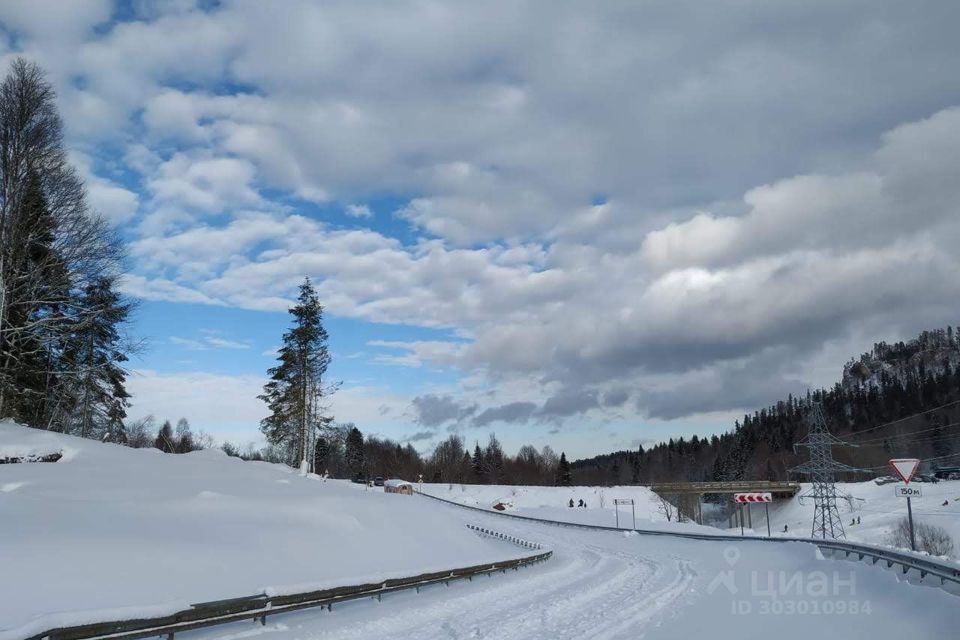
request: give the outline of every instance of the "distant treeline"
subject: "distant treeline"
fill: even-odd
[[[498,439],[492,433],[483,447],[478,441],[470,451],[462,437],[455,434],[438,444],[430,455],[424,457],[409,443],[404,446],[390,439],[365,436],[352,422],[325,427],[316,439],[314,467],[317,473],[327,473],[334,478],[400,478],[415,481],[423,477],[424,482],[447,482],[481,484],[568,485],[572,482],[569,465],[564,453],[557,455],[548,445],[539,450],[529,445],[523,446],[514,457],[505,454]],[[285,462],[290,458],[284,446],[269,446],[259,449],[249,446],[245,451],[227,442],[223,448],[228,454],[250,460]]]
[[[568,463],[564,452],[558,456],[551,447],[522,446],[514,457],[505,453],[495,435],[470,447],[460,435],[451,435],[427,455],[421,455],[410,443],[404,445],[389,439],[365,436],[353,423],[333,424],[319,430],[313,460],[315,472],[342,478],[382,476],[436,482],[488,484],[571,485],[649,484],[655,481],[717,481],[743,479],[789,479],[787,470],[805,460],[806,453],[795,453],[792,445],[806,434],[805,411],[811,401],[821,402],[830,430],[858,447],[838,447],[833,454],[841,461],[869,472],[849,479],[884,474],[888,458],[908,455],[930,460],[930,464],[956,465],[960,459],[960,341],[951,327],[921,334],[917,339],[893,344],[876,343],[871,351],[845,365],[843,379],[832,388],[809,391],[802,399],[790,395],[784,400],[736,421],[731,432],[706,438],[676,438],[647,449],[620,451]],[[228,454],[254,460],[289,462],[289,449],[278,445],[242,450],[228,443],[223,447]]]

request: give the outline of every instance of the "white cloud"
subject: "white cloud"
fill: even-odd
[[[198,339],[173,336],[169,338],[170,343],[192,350],[226,349],[243,350],[251,348],[251,343],[244,341],[231,340],[215,334],[217,332],[200,332],[204,334]]]
[[[345,209],[345,213],[349,216],[356,218],[373,218],[373,213],[367,204],[349,204]]]
[[[161,373],[150,370],[134,371],[127,381],[132,397],[132,406],[128,413],[134,417],[153,415],[158,419],[186,417],[196,429],[202,429],[215,435],[221,432],[242,430],[249,434],[256,433],[260,420],[267,415],[266,407],[256,396],[261,393],[264,381],[260,376],[246,375],[229,376],[203,372]]]
[[[957,6],[882,8],[868,21],[844,3],[798,9],[707,7],[692,21],[680,5],[663,9],[523,3],[491,6],[288,1],[281,10],[264,3],[228,3],[198,8],[185,2],[143,7],[136,20],[94,31],[111,9],[104,3],[77,3],[54,20],[34,3],[5,3],[0,21],[18,31],[17,45],[49,66],[60,93],[71,143],[91,156],[87,174],[91,203],[116,223],[131,221],[133,269],[124,290],[144,298],[283,311],[303,274],[314,276],[327,310],[338,316],[451,329],[458,339],[370,344],[393,350],[373,357],[396,364],[455,367],[492,394],[477,405],[520,415],[565,391],[576,403],[551,402],[555,412],[605,412],[604,399],[618,385],[663,390],[668,383],[705,389],[698,396],[636,394],[658,416],[759,402],[757,395],[722,384],[723,374],[750,375],[775,354],[789,364],[755,387],[777,394],[784,384],[830,381],[798,374],[812,357],[823,363],[822,344],[844,344],[845,336],[894,337],[956,319],[960,192],[953,174],[960,158],[960,123],[955,86]],[[337,229],[292,208],[303,203],[347,202],[344,213],[378,229]],[[376,218],[366,203],[383,194],[412,194],[390,221]],[[139,197],[118,181],[118,170],[135,173],[143,187]],[[404,220],[418,240],[389,237]],[[125,147],[122,168],[110,162]]]

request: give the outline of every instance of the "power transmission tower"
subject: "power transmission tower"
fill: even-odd
[[[836,472],[857,472],[861,470],[833,460],[832,449],[834,445],[853,446],[832,435],[828,430],[820,402],[812,402],[807,415],[809,430],[806,436],[794,445],[795,452],[798,447],[809,449],[810,461],[788,470],[792,473],[811,475],[812,489],[799,498],[813,497],[815,507],[811,537],[839,539],[846,538],[838,510],[835,477]]]

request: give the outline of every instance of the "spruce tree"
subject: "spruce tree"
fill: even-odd
[[[327,466],[327,461],[330,451],[330,445],[326,436],[322,435],[317,438],[314,451],[314,468],[317,473],[321,473]]]
[[[472,470],[476,480],[481,483],[485,480],[484,466],[483,453],[477,441],[471,462]]]
[[[108,278],[100,278],[85,287],[79,304],[82,310],[69,337],[64,359],[67,364],[66,374],[71,374],[76,382],[69,385],[74,409],[70,422],[73,431],[84,437],[90,436],[115,442],[124,442],[126,438],[123,424],[130,396],[125,387],[127,373],[123,366],[128,360],[127,351],[129,347],[120,331],[122,324],[126,322],[132,309],[132,303],[124,300],[114,287],[114,281]]]
[[[317,430],[329,424],[330,418],[323,416],[323,398],[335,390],[334,386],[325,384],[324,376],[331,360],[327,345],[328,336],[323,324],[323,308],[308,277],[300,286],[297,304],[289,310],[293,318],[293,326],[283,335],[283,343],[278,354],[278,365],[268,370],[269,379],[260,398],[267,403],[270,414],[261,421],[261,430],[270,444],[286,449],[289,464],[302,467],[303,472],[309,471],[312,461],[313,441]]]
[[[349,472],[354,476],[363,474],[365,461],[364,450],[364,439],[361,431],[357,427],[352,426],[347,435],[345,443],[345,454],[346,462]]]
[[[569,465],[564,452],[562,452],[560,458],[557,470],[557,479],[556,484],[559,486],[571,486],[571,474]]]

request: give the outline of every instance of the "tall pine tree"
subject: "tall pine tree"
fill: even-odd
[[[270,444],[283,447],[287,451],[288,462],[295,466],[299,465],[303,473],[310,471],[313,462],[314,440],[317,430],[330,424],[331,418],[324,416],[323,399],[335,390],[335,385],[325,384],[324,376],[331,360],[327,345],[328,336],[323,324],[323,308],[308,277],[300,286],[297,304],[289,310],[293,318],[293,327],[283,335],[283,342],[278,354],[278,365],[267,372],[270,378],[264,388],[264,393],[259,397],[267,403],[270,414],[261,421],[261,430]]]

